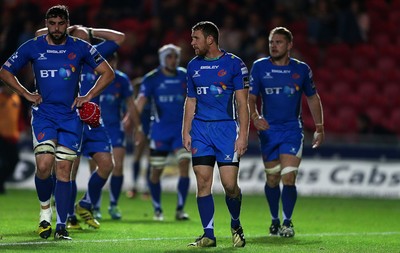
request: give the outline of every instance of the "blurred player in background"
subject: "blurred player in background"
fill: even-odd
[[[146,163],[145,178],[145,185],[142,194],[142,199],[146,200],[150,198],[150,194],[148,188],[149,179],[150,171],[149,146],[149,136],[150,128],[152,120],[151,111],[151,103],[146,103],[140,115],[141,122],[142,126],[142,130],[145,137],[142,142],[135,142],[133,149],[132,175],[132,179],[133,187],[126,192],[127,197],[132,199],[137,197],[138,191],[138,181],[141,174],[142,159],[145,159]],[[136,97],[137,99],[140,88],[142,82],[142,78],[136,78],[131,81],[134,88],[135,99]],[[128,123],[126,126],[126,131],[130,132],[132,128]]]
[[[108,60],[115,73],[115,78],[111,84],[104,90],[100,96],[100,107],[101,109],[103,122],[110,137],[112,146],[115,165],[110,181],[110,202],[108,211],[112,219],[118,220],[122,218],[121,213],[118,207],[118,200],[122,189],[123,179],[123,171],[126,149],[126,142],[123,122],[130,121],[130,124],[135,126],[134,130],[135,136],[135,140],[139,143],[143,142],[144,137],[140,125],[140,120],[139,115],[135,107],[133,95],[133,88],[127,75],[117,69],[118,58],[115,52]],[[96,203],[95,208],[100,209],[100,203]],[[125,118],[123,117],[126,110]]]
[[[19,160],[19,147],[18,143],[20,138],[20,134],[22,129],[21,119],[22,107],[20,96],[4,85],[0,82],[0,156],[0,194],[6,194],[5,184],[6,180],[12,176]]]
[[[161,221],[164,219],[163,210],[161,204],[161,184],[160,180],[167,161],[167,155],[173,152],[177,156],[179,171],[179,176],[177,188],[178,197],[175,218],[178,220],[186,220],[190,218],[184,211],[184,207],[189,189],[190,183],[189,173],[190,153],[184,149],[181,138],[183,111],[186,89],[186,70],[179,65],[181,49],[173,44],[166,44],[158,50],[160,64],[158,68],[151,71],[143,77],[143,82],[140,88],[140,93],[137,99],[137,107],[139,112],[142,112],[144,107],[148,103],[152,103],[154,110],[154,120],[152,123],[150,131],[150,158],[151,170],[149,182],[149,187],[154,210],[154,215],[153,219]]]
[[[269,48],[270,56],[255,61],[251,70],[250,95],[249,99],[251,118],[258,131],[266,175],[265,194],[269,205],[272,221],[269,231],[271,235],[279,235],[285,237],[293,237],[295,233],[292,222],[292,216],[297,197],[297,190],[295,185],[297,172],[301,161],[304,137],[301,116],[301,104],[302,93],[306,95],[308,104],[316,127],[312,144],[314,149],[319,147],[324,139],[323,111],[320,99],[312,79],[312,72],[308,65],[296,59],[290,57],[290,51],[293,46],[293,37],[291,32],[282,26],[272,29],[269,35]],[[279,218],[279,203],[282,199],[283,219],[282,227]],[[257,97],[261,95],[262,105],[261,115],[257,109]],[[280,181],[283,185],[283,190],[280,189]]]
[[[204,232],[205,233],[188,246],[203,247],[216,247],[216,241],[214,233],[214,212],[215,207],[212,192],[213,177],[215,162],[217,162],[221,181],[226,194],[225,199],[231,218],[231,230],[233,247],[245,247],[245,239],[240,220],[242,194],[238,182],[239,164],[240,158],[247,151],[249,128],[248,87],[248,69],[240,58],[219,48],[219,28],[211,22],[205,21],[196,24],[192,29],[192,39],[191,44],[197,56],[189,62],[187,72],[188,85],[184,116],[182,136],[184,145],[187,150],[192,152],[192,162],[197,181],[197,204]]]
[[[71,37],[66,33],[69,26],[69,13],[67,7],[63,5],[56,5],[47,10],[45,23],[47,30],[46,34],[34,38],[21,45],[17,50],[6,62],[0,71],[0,79],[20,95],[32,103],[32,120],[33,144],[36,161],[36,167],[35,184],[41,207],[39,227],[37,231],[41,238],[48,238],[51,234],[52,212],[50,202],[53,189],[53,182],[51,176],[52,169],[55,167],[57,179],[54,194],[56,200],[57,222],[54,238],[62,240],[72,240],[66,229],[66,224],[68,212],[68,206],[71,200],[71,170],[80,148],[82,129],[83,125],[77,113],[76,108],[96,97],[114,78],[113,70],[99,53],[89,44],[82,40]],[[78,96],[80,73],[83,64],[86,64],[96,71],[99,76],[92,89],[82,96]],[[27,62],[32,62],[37,92],[31,93],[17,80],[16,75]]]

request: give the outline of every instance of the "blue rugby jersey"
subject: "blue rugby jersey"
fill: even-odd
[[[121,124],[121,117],[125,108],[125,100],[133,95],[133,88],[128,76],[124,73],[118,70],[115,70],[115,78],[100,95],[100,104],[102,116],[103,121],[106,127],[119,127]]]
[[[78,93],[80,75],[83,63],[87,63],[91,68],[95,68],[105,60],[93,46],[84,41],[77,38],[68,36],[65,45],[49,45],[45,38],[46,34],[29,40],[20,46],[17,50],[4,64],[3,68],[15,75],[29,62],[32,63],[35,77],[35,83],[38,93],[41,94],[43,102],[36,107],[31,107],[45,117],[56,119],[65,119],[77,117],[76,111],[71,109],[74,100]]]
[[[262,115],[268,122],[272,128],[277,127],[277,125],[281,125],[302,127],[301,116],[301,101],[303,92],[307,97],[316,94],[316,89],[312,77],[312,72],[307,64],[291,57],[288,66],[277,66],[272,64],[269,57],[265,57],[254,62],[251,70],[250,87],[250,93],[257,96],[261,95],[262,99]]]
[[[160,67],[145,75],[141,86],[140,87],[140,92],[139,96],[145,96],[152,104],[154,119],[152,125],[152,129],[157,128],[163,128],[169,125],[182,125],[184,104],[186,96],[186,69],[178,66],[176,76],[167,76],[163,74]]]
[[[202,57],[197,56],[189,62],[187,72],[188,87],[187,92],[187,97],[197,98],[197,103],[194,118],[205,121],[236,120],[237,115],[234,91],[244,89],[249,87],[248,69],[240,58],[230,53],[223,51],[223,55],[217,59],[213,60],[207,60]]]
[[[78,92],[82,95],[86,95],[89,90],[93,87],[97,80],[99,76],[90,65],[84,64],[82,71],[81,77],[80,82],[81,80],[80,87],[80,92]],[[118,50],[119,47],[120,46],[113,41],[109,41],[107,40],[95,45],[94,46],[101,55],[106,59],[112,55],[112,54]],[[97,103],[95,104],[99,104],[99,96],[95,97],[91,101]],[[103,112],[102,115],[103,117]]]

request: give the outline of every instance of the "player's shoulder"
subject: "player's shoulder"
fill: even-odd
[[[117,77],[120,78],[126,79],[130,80],[129,79],[128,75],[120,70],[117,69],[115,70],[114,71],[116,79]]]
[[[227,57],[227,59],[233,61],[237,61],[242,62],[242,59],[238,56],[232,53],[228,52],[224,52]]]
[[[270,58],[270,56],[266,56],[268,57],[263,57],[258,59],[253,62],[253,66],[256,65],[254,66],[261,65],[267,65],[271,63]]]
[[[290,58],[290,64],[294,67],[299,68],[305,71],[311,70],[310,69],[310,68],[308,64],[303,61],[300,60],[295,58]]]
[[[185,74],[185,76],[187,72],[186,68],[182,67],[177,67],[177,72],[180,74]]]
[[[143,81],[150,80],[155,78],[159,75],[160,71],[160,70],[161,69],[157,68],[155,69],[154,69],[145,74],[143,78]]]

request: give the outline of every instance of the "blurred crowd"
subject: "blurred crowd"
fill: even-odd
[[[1,0],[0,41],[0,62],[3,63],[19,45],[34,36],[35,31],[44,26],[45,11],[51,6],[59,3],[69,5],[71,25],[80,24],[89,27],[107,27],[124,32],[127,38],[119,51],[120,56],[119,69],[125,72],[132,79],[140,77],[158,65],[157,48],[167,43],[174,43],[182,48],[181,66],[185,66],[194,55],[191,45],[191,27],[200,20],[210,20],[220,27],[221,47],[240,56],[249,68],[256,59],[268,55],[268,31],[277,26],[286,26],[294,33],[294,48],[292,56],[304,61],[316,70],[325,64],[327,50],[331,45],[345,44],[351,47],[368,43],[376,30],[374,20],[384,20],[388,17],[380,7],[389,10],[400,2],[396,0],[250,0],[124,0],[117,1],[109,0],[72,0],[66,1],[44,0],[40,1],[28,0]],[[30,71],[22,72],[21,80],[29,85],[33,80]]]

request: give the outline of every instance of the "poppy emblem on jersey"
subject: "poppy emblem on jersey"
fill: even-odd
[[[71,60],[75,59],[76,58],[76,54],[72,52],[68,55],[68,59]]]
[[[37,136],[37,140],[41,140],[44,138],[45,134],[42,132],[40,132]]]
[[[79,116],[82,121],[88,125],[93,128],[99,127],[100,125],[100,115],[101,115],[99,106],[95,103],[91,102],[85,102],[79,109],[78,107]]]
[[[226,75],[228,73],[223,69],[222,69],[218,72],[218,76],[221,77]]]

